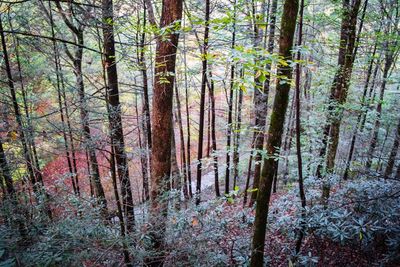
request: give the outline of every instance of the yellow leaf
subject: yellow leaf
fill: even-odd
[[[18,135],[15,131],[11,131],[9,134],[9,138],[10,137],[12,141],[16,141],[18,137]]]
[[[192,226],[198,226],[199,222],[197,218],[193,218],[192,221]]]

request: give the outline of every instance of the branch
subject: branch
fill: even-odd
[[[40,38],[55,41],[61,42],[61,43],[73,45],[79,47],[96,53],[103,54],[103,52],[97,50],[83,45],[78,44],[73,42],[58,38],[54,38],[50,36],[39,35],[27,32],[23,32],[15,31],[4,30],[5,34],[6,33],[21,35],[26,36]]]

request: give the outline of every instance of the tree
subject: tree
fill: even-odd
[[[292,67],[287,64],[280,64],[277,71],[280,78],[277,79],[276,91],[268,133],[268,139],[266,145],[266,149],[268,156],[263,160],[263,164],[258,193],[252,245],[251,266],[263,266],[263,257],[267,218],[271,193],[273,178],[277,164],[275,160],[275,156],[278,152],[281,145],[285,116],[288,104],[290,85],[290,81],[292,74]],[[299,4],[297,0],[285,0],[284,5],[280,28],[281,29],[279,43],[279,55],[286,61],[291,60],[294,35]]]
[[[355,55],[356,33],[357,19],[360,6],[362,0],[356,0],[351,2],[348,0],[343,0],[343,15],[341,27],[341,33],[339,46],[338,65],[339,67],[335,75],[331,88],[329,100],[330,102],[328,108],[328,124],[325,126],[323,139],[325,143],[329,135],[329,141],[327,153],[326,166],[327,173],[332,173],[335,165],[336,152],[338,147],[341,121],[343,110],[343,105],[346,101],[349,88]],[[329,197],[330,191],[330,186],[328,182],[324,180],[322,192],[322,200],[325,204]],[[334,112],[335,106],[338,106],[338,112]]]
[[[268,99],[270,87],[271,75],[271,64],[267,63],[264,69],[266,72],[264,84],[261,83],[260,76],[255,79],[256,88],[254,97],[255,121],[255,125],[256,131],[254,134],[255,142],[254,140],[255,158],[255,166],[253,182],[253,191],[251,197],[250,206],[253,205],[257,198],[260,176],[261,173],[262,157],[261,153],[264,147],[264,143],[266,128],[266,121],[268,110]],[[268,54],[272,54],[274,49],[275,32],[276,24],[276,18],[277,6],[278,0],[272,0],[271,11],[269,26],[269,36],[267,50]],[[259,24],[257,31],[257,38],[260,38],[262,34],[262,28]]]
[[[227,133],[227,137],[226,150],[227,148],[226,156],[226,160],[225,181],[225,189],[224,193],[229,195],[230,173],[231,149],[232,127],[233,102],[234,89],[235,69],[235,65],[233,62],[230,69],[230,81],[228,107]],[[232,30],[231,49],[233,50],[235,46],[236,42],[236,0],[235,0],[233,4],[233,20],[232,24],[233,29]]]
[[[155,74],[152,105],[153,106],[152,121],[152,147],[158,148],[151,153],[151,198],[150,217],[152,228],[149,233],[153,243],[153,248],[160,252],[163,246],[163,241],[165,230],[165,220],[168,210],[168,203],[165,197],[169,190],[169,181],[171,170],[172,111],[175,65],[179,34],[177,31],[180,27],[180,21],[182,17],[182,8],[183,4],[182,0],[163,0],[160,27],[161,28],[170,29],[163,35],[157,36],[155,67]],[[152,260],[152,265],[157,266],[162,265],[162,256]]]
[[[60,0],[56,0],[56,4],[57,8],[63,20],[76,40],[78,45],[77,45],[73,54],[65,45],[64,48],[65,52],[71,61],[72,61],[74,73],[76,81],[76,87],[78,91],[81,126],[83,131],[86,149],[87,149],[91,173],[91,182],[94,187],[94,191],[102,210],[103,215],[106,215],[107,211],[107,201],[105,197],[104,189],[101,181],[98,162],[97,160],[95,143],[93,141],[89,122],[90,120],[88,109],[87,98],[85,91],[84,80],[82,69],[84,42],[84,27],[76,17],[72,16],[78,21],[76,26],[73,19],[68,17],[69,13],[64,11],[62,6]]]
[[[392,174],[395,161],[400,142],[400,118],[399,118],[396,130],[395,137],[391,150],[388,161],[385,171],[384,176],[386,177],[390,177]]]
[[[121,113],[121,106],[119,98],[118,79],[114,37],[113,26],[113,0],[103,0],[102,5],[104,52],[105,66],[108,80],[107,87],[108,102],[110,115],[111,144],[115,153],[115,157],[118,176],[121,184],[121,191],[123,208],[126,218],[126,224],[129,232],[133,230],[134,220],[134,208],[132,192],[129,174],[129,170],[126,153]]]
[[[200,204],[201,183],[202,169],[203,147],[204,127],[204,123],[205,101],[206,94],[207,76],[207,61],[208,53],[209,31],[210,7],[210,0],[206,0],[205,15],[205,29],[202,50],[202,56],[201,54],[202,62],[202,76],[200,98],[200,108],[199,129],[198,142],[197,171],[196,194],[196,205]]]

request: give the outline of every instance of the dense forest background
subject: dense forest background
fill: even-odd
[[[400,2],[396,0],[156,0],[0,0],[1,67],[0,74],[0,266],[399,266],[400,256],[400,76],[398,56],[400,49]]]

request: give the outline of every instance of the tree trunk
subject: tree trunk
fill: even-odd
[[[276,91],[268,134],[268,138],[266,146],[269,157],[265,158],[260,179],[259,191],[257,195],[257,202],[253,236],[251,262],[250,266],[257,267],[263,265],[263,256],[267,219],[273,179],[274,173],[277,166],[274,156],[278,152],[281,145],[285,116],[288,104],[290,86],[290,82],[282,83],[282,78],[278,78],[277,81]],[[298,10],[298,0],[286,0],[284,4],[281,25],[281,31],[279,45],[279,55],[288,60],[292,60],[292,52],[294,35]],[[279,65],[277,72],[280,77],[287,77],[284,79],[291,79],[292,73],[292,67]]]
[[[146,155],[149,159],[151,156],[152,141],[151,137],[152,133],[151,132],[151,122],[150,113],[148,80],[147,72],[147,68],[145,56],[145,51],[146,29],[146,16],[147,12],[146,4],[144,4],[143,17],[143,21],[141,38],[140,43],[140,49],[139,64],[141,68],[142,77],[143,81],[143,103],[144,123],[144,127],[143,127],[145,138],[147,150]],[[146,178],[147,182],[145,182],[147,185],[145,189],[146,201],[149,197],[148,175],[146,172]],[[151,170],[151,165],[150,168]]]
[[[235,66],[232,62],[230,73],[230,85],[228,105],[227,139],[227,143],[226,148],[227,149],[226,156],[226,160],[225,183],[225,194],[229,194],[230,172],[230,164],[231,158],[230,160],[231,147],[232,125],[233,102],[234,86],[235,70]],[[235,0],[233,4],[234,5],[233,10],[233,26],[231,44],[231,50],[233,50],[235,46],[236,42],[236,0]]]
[[[55,38],[54,24],[51,5],[51,2],[49,2],[49,17],[51,29],[51,35],[53,39],[52,45],[53,43],[54,60],[56,76],[56,83],[58,102],[60,117],[62,125],[62,130],[65,147],[66,156],[72,184],[74,193],[79,195],[79,187],[76,182],[78,181],[76,172],[73,165],[73,159],[71,155],[70,156],[69,140],[67,137],[65,119],[63,104],[63,98],[61,88],[61,81],[60,72],[61,74],[60,66],[60,62],[59,51],[57,47],[57,44],[54,38]]]
[[[301,213],[304,220],[305,218],[306,199],[303,181],[303,168],[302,164],[301,143],[301,117],[300,109],[301,111],[300,102],[300,93],[301,89],[300,87],[301,71],[301,67],[299,62],[296,66],[296,78],[295,82],[296,86],[295,97],[295,107],[296,117],[295,121],[296,129],[296,148],[298,171],[298,175],[299,195],[302,209]],[[302,44],[302,40],[304,4],[304,0],[301,0],[300,5],[299,17],[298,32],[298,38],[297,42],[298,50]],[[298,235],[296,242],[296,255],[300,252],[302,242],[304,234],[304,223],[301,223]],[[296,61],[300,62],[301,58],[301,51],[297,51]]]
[[[211,104],[211,127],[212,149],[213,165],[214,173],[214,184],[216,197],[220,197],[219,181],[218,162],[217,148],[216,131],[216,124],[215,103],[215,98],[214,94],[215,90],[214,85],[214,81],[212,78],[212,72],[210,67],[209,72],[210,81],[209,92]]]
[[[241,120],[242,120],[241,116],[241,112],[243,100],[243,90],[239,89],[238,92],[239,96],[237,96],[238,99],[236,113],[237,113],[236,120],[235,130],[234,139],[234,143],[233,160],[234,174],[233,189],[234,191],[237,184],[237,180],[239,179],[239,149],[240,140],[241,128]],[[242,77],[243,75],[243,69],[242,71]]]
[[[386,177],[390,177],[392,174],[395,161],[400,142],[400,118],[397,125],[396,133],[393,145],[392,146],[391,153],[390,151],[388,162],[385,171],[384,176]]]
[[[207,76],[207,63],[209,31],[210,6],[210,0],[206,0],[205,5],[206,3],[205,12],[205,28],[203,45],[202,50],[202,78],[201,85],[200,108],[200,113],[198,145],[197,170],[196,196],[196,205],[200,204],[201,183],[202,169],[203,148],[204,126],[205,101],[206,92]]]
[[[16,192],[14,187],[13,180],[11,174],[10,169],[4,150],[2,141],[0,138],[0,165],[1,173],[5,183],[5,187],[7,192],[12,198],[14,197]]]
[[[367,92],[372,72],[374,62],[374,58],[376,51],[377,46],[377,42],[375,42],[374,48],[371,56],[367,72],[367,74],[361,101],[361,110],[358,116],[357,117],[356,125],[354,130],[350,144],[349,152],[346,164],[345,171],[343,176],[343,180],[347,180],[348,178],[349,173],[354,151],[356,139],[358,134],[358,131],[361,125],[360,125],[363,115],[367,112],[366,107],[366,100]]]
[[[370,145],[367,156],[366,168],[368,169],[372,166],[373,156],[378,140],[378,136],[381,122],[382,108],[383,101],[390,69],[391,69],[394,59],[393,55],[394,51],[391,50],[388,41],[386,41],[384,47],[386,52],[385,55],[385,63],[383,73],[382,82],[379,100],[376,108],[377,116],[375,120],[372,136],[370,143]]]
[[[153,108],[152,117],[152,147],[158,148],[151,153],[151,163],[151,193],[150,222],[151,227],[149,235],[152,240],[152,246],[160,255],[151,260],[151,266],[157,266],[162,265],[163,259],[162,252],[163,242],[166,225],[165,223],[168,210],[168,202],[165,197],[169,190],[168,184],[171,170],[171,146],[173,94],[174,82],[174,75],[169,75],[175,72],[176,55],[178,43],[179,32],[168,32],[163,36],[157,36],[157,40],[155,68],[154,93],[152,103]],[[162,5],[162,11],[160,27],[167,27],[175,24],[174,30],[180,28],[179,22],[182,17],[182,0],[163,0]]]
[[[121,112],[121,106],[119,98],[118,78],[117,69],[115,49],[114,32],[113,26],[114,22],[113,15],[113,0],[103,0],[102,3],[103,33],[104,43],[104,55],[105,67],[107,75],[107,84],[106,88],[107,92],[110,117],[111,144],[114,150],[116,166],[119,180],[121,184],[122,207],[125,213],[127,229],[129,233],[133,230],[134,222],[134,208],[132,192],[129,174],[129,168],[126,154]]]
[[[183,40],[183,46],[184,68],[184,72],[185,94],[185,104],[186,116],[187,138],[187,173],[189,192],[189,197],[192,198],[193,196],[192,184],[191,173],[192,175],[191,168],[191,141],[190,120],[189,99],[189,94],[188,89],[189,91],[187,72],[188,72],[187,67],[186,46],[186,37],[184,37]],[[185,19],[183,19],[184,26],[185,28]]]
[[[89,121],[90,120],[87,108],[87,102],[84,85],[82,69],[82,64],[84,41],[83,34],[84,30],[84,26],[78,22],[78,26],[75,26],[73,22],[67,16],[61,5],[60,0],[55,2],[64,22],[76,39],[77,46],[74,55],[65,47],[66,55],[72,60],[75,78],[76,78],[76,87],[78,91],[79,99],[79,105],[81,124],[89,160],[91,172],[91,183],[93,184],[93,188],[104,217],[107,215],[107,202],[102,184],[101,183],[99,168],[96,156],[96,146],[92,139]]]
[[[338,61],[338,65],[339,67],[336,73],[331,87],[328,106],[327,124],[325,125],[322,138],[322,148],[320,151],[320,157],[323,158],[327,150],[326,169],[327,172],[332,172],[334,167],[339,138],[339,134],[341,121],[341,117],[343,112],[342,107],[339,107],[339,111],[335,112],[336,105],[342,106],[346,101],[355,55],[354,50],[355,46],[357,18],[361,1],[362,0],[356,0],[352,3],[348,0],[343,0],[343,14],[339,46]],[[324,182],[322,195],[323,199],[329,198],[330,185]],[[317,168],[317,176],[322,177],[322,163],[320,163]],[[328,138],[330,142],[328,143]]]
[[[175,93],[177,113],[177,120],[179,128],[180,140],[180,153],[182,161],[182,165],[181,166],[183,174],[183,182],[184,180],[183,187],[183,193],[186,199],[189,199],[190,197],[188,190],[187,167],[186,155],[185,144],[183,126],[182,119],[181,106],[178,87],[176,85],[175,88]]]
[[[254,159],[255,161],[255,166],[253,182],[253,191],[251,195],[250,206],[252,206],[256,200],[258,192],[261,169],[262,157],[261,153],[264,147],[264,143],[266,130],[266,120],[268,112],[268,98],[269,94],[271,77],[270,73],[271,69],[271,64],[267,64],[265,67],[266,72],[266,79],[263,85],[261,85],[261,81],[257,77],[256,84],[255,97],[255,127],[256,127],[254,148],[256,152]],[[269,26],[268,53],[272,54],[274,49],[274,45],[276,22],[277,4],[278,0],[273,0],[272,2]]]
[[[356,0],[350,4],[348,0],[343,0],[344,16],[342,22],[342,27],[339,56],[338,62],[339,68],[334,78],[331,90],[331,99],[333,103],[330,103],[331,107],[331,112],[328,113],[329,131],[329,140],[326,163],[326,169],[327,173],[332,173],[334,170],[336,154],[339,142],[340,127],[343,114],[343,105],[346,101],[350,82],[355,54],[356,29],[358,13],[360,8],[361,0]],[[330,194],[330,183],[324,180],[322,191],[322,202],[326,204]],[[336,104],[340,106],[337,115],[333,111]],[[346,46],[343,49],[342,46]]]

